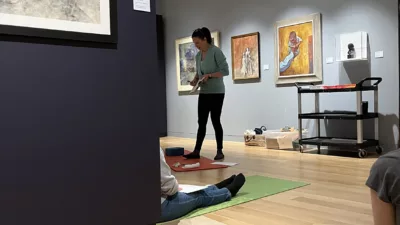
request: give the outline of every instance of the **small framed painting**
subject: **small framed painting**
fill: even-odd
[[[322,61],[321,28],[321,13],[317,13],[308,16],[276,22],[275,27],[275,84],[292,84],[296,82],[322,82]]]
[[[0,0],[0,34],[15,35],[46,38],[63,39],[82,41],[110,43],[117,43],[117,0],[87,0],[83,1],[71,0],[67,1],[63,0]]]
[[[256,79],[260,78],[260,55],[259,36],[259,32],[252,33],[243,35],[235,36],[231,38],[231,43],[232,65],[232,79],[235,80]]]
[[[175,41],[176,53],[176,66],[177,86],[178,92],[191,91],[193,87],[188,83],[193,80],[196,74],[196,56],[199,51],[194,44],[191,37],[185,37],[187,38],[182,38]],[[219,42],[219,32],[211,32],[212,39],[215,46],[219,47],[220,43]]]

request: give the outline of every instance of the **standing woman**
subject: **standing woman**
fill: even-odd
[[[224,159],[223,148],[223,129],[220,120],[225,94],[225,87],[223,77],[229,75],[229,68],[225,56],[221,50],[213,44],[211,33],[208,28],[202,27],[204,28],[194,30],[192,37],[195,46],[200,50],[196,56],[196,70],[197,74],[194,79],[189,83],[194,87],[198,81],[202,79],[202,83],[200,87],[200,93],[198,99],[198,128],[196,144],[194,151],[187,155],[184,156],[189,159],[200,158],[200,153],[204,139],[206,134],[206,130],[209,114],[211,114],[211,120],[214,128],[217,145],[217,153],[214,160],[220,160]]]

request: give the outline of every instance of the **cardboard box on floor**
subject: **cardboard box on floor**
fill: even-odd
[[[290,132],[283,132],[279,130],[270,130],[272,131],[268,131],[264,132],[266,145],[264,146],[268,149],[293,149],[293,141],[294,141],[299,138],[299,133],[298,131]],[[305,135],[304,132],[303,135]]]
[[[244,139],[246,147],[247,146],[252,146],[265,147],[266,145],[266,136],[262,134],[263,135],[244,135]]]

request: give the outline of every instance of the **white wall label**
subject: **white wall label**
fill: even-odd
[[[263,67],[264,70],[269,70],[269,64],[265,64]]]
[[[375,58],[383,58],[384,56],[383,51],[379,51],[375,52]]]
[[[330,57],[326,58],[326,63],[328,64],[332,64],[334,62],[334,58],[333,57]]]
[[[140,11],[149,12],[151,11],[150,3],[150,0],[133,0],[134,8],[133,6],[134,10]]]

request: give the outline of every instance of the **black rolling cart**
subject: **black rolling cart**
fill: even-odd
[[[363,158],[367,156],[367,148],[375,147],[377,153],[382,154],[382,148],[379,143],[379,125],[378,102],[378,85],[382,80],[382,78],[371,77],[373,78],[366,78],[355,85],[355,87],[351,87],[332,89],[326,89],[318,88],[312,83],[295,83],[298,90],[298,119],[300,152],[304,152],[303,145],[317,145],[319,155],[321,146],[328,146],[344,148],[351,150],[357,150],[360,158]],[[357,110],[356,112],[338,113],[321,113],[319,107],[319,97],[320,93],[335,93],[337,92],[355,92],[357,97],[356,100]],[[336,137],[322,137],[320,134],[320,119],[355,120],[357,121],[357,138],[353,139]],[[302,135],[302,119],[315,119],[317,122],[317,137],[303,138]],[[302,95],[307,93],[315,94],[315,113],[302,113]],[[362,93],[366,91],[374,91],[374,112],[366,112],[362,108],[363,101],[362,100]],[[367,119],[374,119],[375,123],[375,139],[364,139],[363,130],[363,120]],[[367,81],[376,81],[371,85],[363,85]],[[300,87],[303,85],[311,85],[307,87]]]

